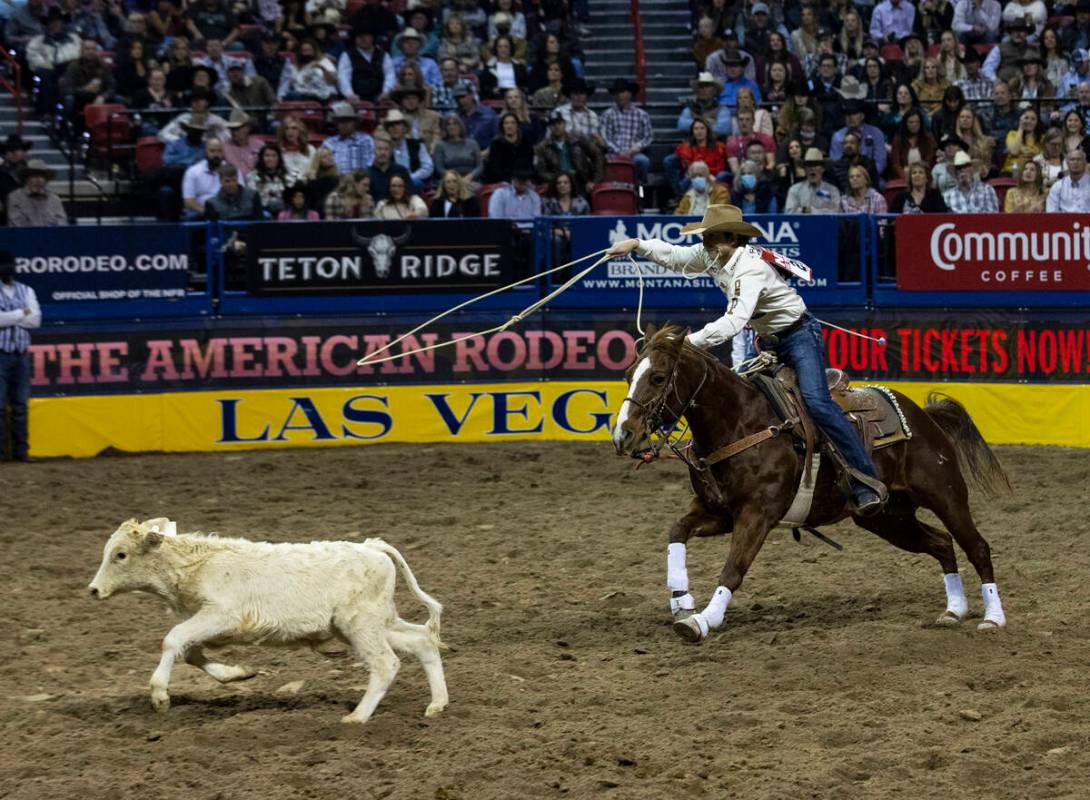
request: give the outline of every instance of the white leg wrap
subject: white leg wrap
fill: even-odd
[[[691,594],[687,593],[679,597],[670,597],[670,608],[672,614],[680,610],[688,611],[690,612],[695,610],[695,601]]]
[[[667,564],[668,569],[667,586],[672,591],[689,592],[689,583],[686,565],[686,545],[682,543],[669,543],[668,547]]]
[[[731,591],[725,587],[719,586],[716,590],[706,608],[698,616],[702,629],[705,623],[709,629],[719,628],[723,623],[726,611],[732,595]]]
[[[968,604],[960,574],[956,573],[944,574],[944,580],[947,598],[947,610],[957,615],[959,619],[964,619],[968,613]]]
[[[1005,615],[1002,606],[996,583],[986,583],[981,586],[983,600],[985,607],[985,620],[992,622],[1002,628],[1005,624]]]

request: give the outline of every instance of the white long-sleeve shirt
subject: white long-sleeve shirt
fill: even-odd
[[[731,258],[719,267],[701,244],[683,247],[656,240],[641,240],[637,250],[640,255],[672,271],[705,274],[714,280],[729,300],[726,313],[688,336],[689,343],[697,347],[706,348],[716,346],[734,337],[749,323],[759,334],[766,335],[782,331],[798,320],[806,311],[805,303],[793,287],[789,285],[780,271],[762,257],[765,248],[750,245],[736,249]]]

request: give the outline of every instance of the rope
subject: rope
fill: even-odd
[[[629,252],[628,258],[635,268],[638,281],[639,291],[639,295],[636,319],[636,328],[642,340],[645,336],[645,332],[642,323],[642,313],[644,294],[644,282],[642,273],[642,269]]]
[[[819,319],[815,317],[815,321],[824,326],[842,331],[854,336],[874,342],[884,346],[888,343],[886,337],[874,337],[852,330],[845,328],[824,320]]]
[[[603,249],[554,268],[541,272],[473,298],[441,313],[366,356],[357,361],[357,366],[372,365],[400,359],[408,356],[448,347],[481,336],[485,336],[504,331],[512,325],[521,321],[538,310],[610,258]],[[375,357],[403,341],[410,336],[454,312],[473,304],[483,299],[544,276],[567,268],[598,255],[602,256],[589,267],[582,270],[549,294],[522,310],[500,325],[455,339],[422,347],[381,358]]]

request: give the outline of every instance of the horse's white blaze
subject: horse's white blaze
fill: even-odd
[[[637,366],[632,379],[629,392],[618,413],[617,418],[613,432],[613,441],[618,447],[622,439],[623,432],[622,427],[624,423],[628,418],[631,405],[629,401],[633,396],[639,386],[641,380],[650,367],[650,361],[648,357],[644,357]]]

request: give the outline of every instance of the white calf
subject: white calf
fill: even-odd
[[[439,650],[441,604],[422,590],[400,552],[380,539],[369,539],[361,544],[342,541],[276,544],[197,534],[175,535],[172,521],[162,518],[139,523],[133,519],[122,524],[106,543],[102,564],[88,589],[99,600],[124,591],[144,591],[162,598],[183,621],[170,630],[163,642],[162,658],[151,679],[151,702],[160,713],[169,709],[168,687],[172,666],[179,656],[223,683],[256,675],[252,669],[206,660],[201,647],[233,643],[320,646],[337,638],[347,643],[370,670],[368,686],[359,704],[343,721],[363,723],[370,717],[393,681],[400,663],[395,650],[411,653],[423,663],[432,696],[425,715],[432,716],[446,708],[448,697]],[[394,603],[396,564],[415,596],[428,608],[427,624],[414,625],[399,618]]]

